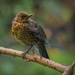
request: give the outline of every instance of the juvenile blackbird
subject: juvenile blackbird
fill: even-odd
[[[29,51],[34,45],[37,46],[41,56],[45,57],[45,58],[49,59],[49,57],[47,53],[45,43],[46,45],[46,37],[45,33],[41,27],[34,21],[31,19],[29,18],[33,15],[31,14],[26,13],[28,12],[22,12],[18,13],[12,22],[12,31],[13,35],[21,44],[25,45],[30,46],[28,50],[27,50],[23,53],[22,54],[23,57],[26,53],[30,52]]]

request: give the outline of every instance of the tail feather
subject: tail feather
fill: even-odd
[[[50,59],[47,53],[46,48],[44,45],[39,45],[38,48],[41,56],[46,57],[44,58]]]

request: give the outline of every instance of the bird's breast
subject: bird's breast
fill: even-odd
[[[26,29],[26,24],[24,23],[25,24],[21,23],[13,22],[12,25],[12,31],[13,35],[18,41],[24,45],[32,45],[36,43],[37,41],[33,35],[31,35],[29,30],[28,29],[27,27]]]

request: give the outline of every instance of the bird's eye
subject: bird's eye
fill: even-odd
[[[21,16],[22,19],[25,19],[26,16]]]

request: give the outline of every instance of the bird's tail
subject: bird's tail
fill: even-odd
[[[44,58],[50,59],[47,53],[45,45],[41,44],[37,46],[39,47],[38,48],[41,56],[46,57]]]

